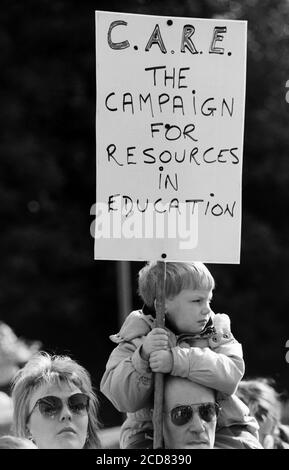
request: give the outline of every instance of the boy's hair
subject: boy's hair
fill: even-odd
[[[200,262],[185,263],[181,262],[168,262],[166,265],[165,292],[165,298],[172,298],[179,294],[184,289],[191,289],[195,290],[199,289],[206,290],[213,290],[215,286],[215,282],[213,277],[210,272],[204,264]],[[138,288],[138,292],[145,304],[152,307],[156,298],[156,289],[158,274],[158,266],[157,262],[149,262],[139,271]]]

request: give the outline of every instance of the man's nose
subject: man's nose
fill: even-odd
[[[197,412],[195,412],[193,417],[190,422],[190,431],[193,432],[201,433],[201,432],[205,431],[205,422],[202,420]]]
[[[64,404],[60,414],[60,421],[63,421],[67,419],[67,420],[71,421],[72,417],[72,414],[67,404]]]

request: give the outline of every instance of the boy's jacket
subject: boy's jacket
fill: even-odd
[[[255,436],[258,425],[255,419],[250,416],[248,407],[240,400],[234,394],[244,373],[244,364],[241,344],[236,341],[230,330],[230,321],[227,315],[218,315],[213,314],[201,334],[182,334],[178,336],[166,327],[169,334],[169,345],[171,349],[173,358],[173,367],[170,375],[186,378],[195,382],[214,389],[218,392],[217,399],[222,408],[218,417],[218,424],[216,438],[219,429],[233,425],[247,425]],[[108,361],[100,386],[101,391],[113,404],[119,411],[127,413],[127,418],[122,427],[121,448],[126,447],[127,439],[142,431],[153,429],[152,420],[153,396],[153,374],[149,366],[149,362],[141,357],[140,350],[145,337],[155,325],[155,319],[153,315],[144,313],[140,310],[130,313],[118,333],[109,338],[118,345],[112,352]],[[214,318],[218,326],[217,330],[214,325]]]

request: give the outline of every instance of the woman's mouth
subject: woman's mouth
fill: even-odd
[[[71,433],[76,434],[76,431],[71,427],[66,427],[62,429],[58,432],[58,434],[67,433]]]

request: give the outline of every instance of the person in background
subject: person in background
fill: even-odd
[[[37,447],[31,440],[24,438],[17,437],[9,435],[5,435],[0,437],[0,449],[37,449]]]
[[[256,378],[251,380],[242,380],[239,385],[236,393],[241,400],[248,406],[251,412],[255,417],[259,425],[259,439],[264,448],[269,449],[289,449],[289,427],[281,424],[281,404],[280,397],[276,390],[272,385],[273,381],[265,378]]]
[[[11,396],[11,381],[16,373],[31,357],[35,352],[39,350],[41,343],[36,341],[30,343],[17,337],[9,325],[3,322],[0,322],[0,436],[9,433],[11,429],[13,416],[13,408]]]
[[[93,391],[90,376],[86,369],[67,356],[51,355],[45,352],[41,352],[34,355],[16,375],[13,381],[12,396],[14,408],[13,423],[13,431],[16,436],[31,439],[39,449],[95,449],[100,448],[100,442],[98,434],[99,425],[97,416],[98,410],[98,400]]]

